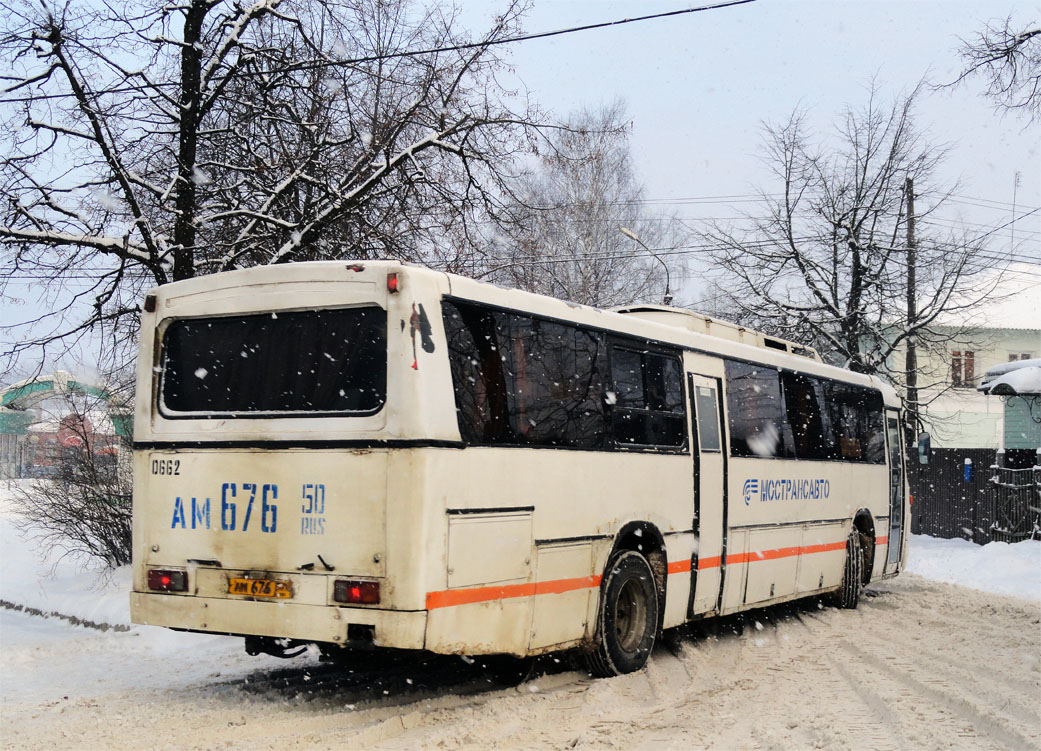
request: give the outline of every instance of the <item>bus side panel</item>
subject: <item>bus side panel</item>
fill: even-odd
[[[796,593],[805,593],[840,585],[845,557],[845,541],[853,518],[858,510],[866,508],[876,520],[888,514],[888,478],[886,465],[835,461],[827,462],[739,457],[730,459],[729,518],[730,525],[727,554],[725,610],[760,604]],[[746,580],[739,595],[736,579],[746,567]],[[750,527],[746,548],[741,548],[743,537],[734,533]],[[885,534],[885,520],[875,523],[877,534]],[[884,560],[885,547],[879,546],[875,561]]]
[[[537,546],[537,580],[541,582],[560,582],[551,586],[536,587],[537,595],[535,599],[530,644],[530,649],[535,650],[582,640],[587,634],[589,604],[594,593],[592,575],[574,577],[575,572],[588,572],[592,570],[592,546],[590,542],[572,542]],[[571,617],[559,617],[560,613],[571,614]]]
[[[795,590],[797,568],[801,557],[798,553],[801,547],[802,535],[802,526],[788,526],[749,530],[748,577],[743,603],[752,603],[792,594]]]
[[[836,524],[809,524],[802,532],[802,549],[807,550],[818,550],[822,552],[804,554],[799,556],[798,578],[796,588],[796,593],[806,593],[840,585],[845,557],[844,547],[840,548],[835,547],[834,541],[845,540],[847,533],[848,525],[844,523]],[[830,547],[829,551],[820,549]]]
[[[727,536],[727,562],[723,571],[724,583],[721,613],[726,614],[740,609],[745,601],[745,588],[747,583],[748,569],[747,559],[748,547],[748,531],[741,529],[731,529]]]
[[[510,654],[521,656],[527,655],[532,619],[532,596],[522,596],[435,608],[430,610],[427,619],[426,648],[437,653],[448,654]]]
[[[876,542],[872,567],[871,577],[873,580],[881,578],[884,574],[889,550],[889,543],[887,541],[881,544]],[[881,523],[876,521],[876,536],[880,536],[885,535],[885,531],[888,526],[888,520],[884,520]]]
[[[666,600],[664,608],[663,629],[680,625],[686,622],[692,581],[690,562],[697,549],[697,539],[692,532],[666,536],[668,573]],[[699,581],[705,572],[698,572]]]

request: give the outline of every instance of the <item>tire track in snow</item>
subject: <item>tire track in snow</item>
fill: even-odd
[[[1001,718],[983,712],[962,696],[957,688],[938,678],[919,679],[915,674],[915,667],[895,657],[888,659],[860,650],[855,644],[843,643],[842,647],[852,656],[886,675],[912,692],[915,696],[927,698],[939,707],[955,714],[961,719],[966,720],[975,728],[983,731],[992,739],[1011,750],[1038,747],[1038,737],[1031,738],[1020,733]]]
[[[975,697],[989,704],[994,709],[1013,716],[1018,721],[1028,726],[1041,728],[1041,710],[1037,704],[1031,708],[1021,702],[1021,696],[1041,698],[1041,687],[984,668],[974,663],[971,669],[964,667],[964,663],[951,661],[949,655],[939,655],[922,645],[915,644],[917,654],[916,658],[917,666],[923,668],[933,676],[940,676],[945,685],[974,686]],[[858,640],[855,644],[848,641],[843,645],[845,649],[862,649],[870,643],[872,653],[876,655],[880,652],[884,654],[891,643],[869,634],[858,634]]]
[[[832,669],[844,680],[848,687],[860,700],[874,717],[872,723],[874,737],[869,747],[877,751],[888,748],[895,749],[904,749],[912,746],[901,728],[899,719],[885,699],[875,691],[858,680],[842,662],[832,657],[829,661]]]

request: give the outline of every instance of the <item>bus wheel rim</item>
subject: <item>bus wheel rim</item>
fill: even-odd
[[[646,602],[643,590],[639,582],[635,579],[630,579],[624,583],[620,589],[615,605],[614,622],[617,642],[621,648],[627,652],[635,652],[638,648],[643,639],[646,628]]]

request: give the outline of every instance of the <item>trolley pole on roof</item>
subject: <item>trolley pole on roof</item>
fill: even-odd
[[[666,287],[663,300],[663,304],[668,306],[672,304],[673,298],[670,291],[670,279],[669,270],[665,262],[632,231],[624,226],[620,226],[619,229],[622,234],[638,243],[644,249],[662,265],[666,274]]]

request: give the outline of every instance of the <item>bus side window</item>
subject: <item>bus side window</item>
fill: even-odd
[[[579,327],[489,308],[471,303],[444,301],[443,312],[461,440],[472,445],[529,445],[603,448],[606,432],[601,369],[603,361],[603,334]]]
[[[788,451],[791,441],[791,435],[783,409],[778,371],[773,367],[730,360],[725,360],[725,369],[727,384],[727,407],[730,431],[731,455],[743,457],[777,457],[794,456],[794,451]]]
[[[697,417],[701,451],[709,452],[721,452],[721,445],[719,431],[720,425],[715,393],[715,389],[703,386],[696,386],[696,400],[695,409]]]
[[[497,326],[492,312],[469,306],[444,304],[444,315],[447,344],[452,374],[460,433],[464,442],[477,444],[501,442],[507,429],[506,414],[506,382],[505,367],[499,346],[499,337],[501,326]]]
[[[844,460],[877,463],[885,463],[885,442],[882,399],[878,391],[851,384],[828,381],[826,390],[828,410],[835,435],[834,441],[838,449],[837,457]]]
[[[631,350],[616,348],[612,350],[612,377],[614,388],[614,403],[619,407],[643,408],[645,406],[643,364],[641,353]]]
[[[685,409],[683,399],[681,366],[678,358],[669,354],[637,350],[615,345],[611,350],[611,370],[613,389],[611,416],[612,433],[616,445],[675,447],[686,446]]]
[[[509,417],[514,430],[526,444],[586,448],[602,447],[605,431],[602,392],[603,385],[599,370],[602,335],[573,326],[517,315],[510,315],[515,379]]]
[[[787,418],[792,432],[795,454],[796,458],[822,460],[834,458],[834,435],[830,429],[826,430],[822,413],[825,400],[824,395],[824,386],[818,379],[792,372],[784,371],[781,376]]]

